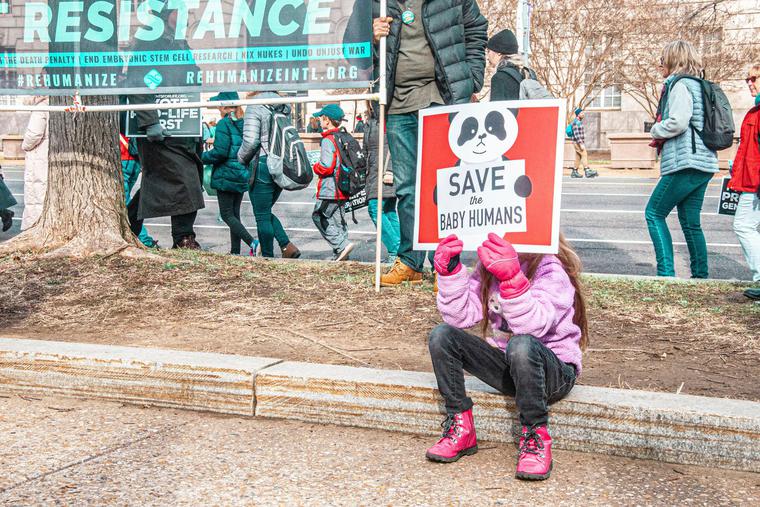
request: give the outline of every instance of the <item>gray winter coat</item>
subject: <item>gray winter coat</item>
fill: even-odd
[[[366,184],[366,192],[368,200],[377,199],[378,158],[378,121],[374,118],[369,118],[365,125],[363,146],[368,162],[368,170]],[[387,199],[396,197],[395,183],[390,185],[383,183],[383,199]],[[388,149],[388,145],[386,140],[384,152],[386,153],[386,164],[385,171],[392,171]]]
[[[423,0],[422,21],[436,64],[436,79],[441,96],[447,105],[470,102],[472,94],[478,92],[483,87],[485,66],[485,48],[488,38],[487,34],[488,22],[481,13],[476,0]],[[387,0],[387,15],[393,17],[387,43],[387,94],[389,107],[394,93],[395,74],[400,40],[402,7],[397,0]],[[357,32],[353,27],[367,21],[359,16],[364,10],[357,9],[349,22],[345,37],[345,43],[353,41]],[[375,47],[373,53],[375,79],[378,79],[379,55]],[[372,17],[379,18],[379,0],[373,0]]]
[[[266,155],[269,151],[270,131],[270,127],[272,112],[269,107],[262,105],[254,105],[247,107],[244,118],[243,142],[238,153],[238,159],[242,164],[247,165],[253,160],[256,155]],[[275,98],[279,96],[273,92],[263,92],[255,96],[258,98]]]
[[[692,127],[702,131],[704,124],[704,110],[702,102],[700,84],[692,79],[682,79],[671,86],[662,116],[662,120],[654,125],[651,129],[652,138],[665,140],[661,154],[660,172],[662,176],[686,169],[694,169],[710,173],[715,173],[719,171],[717,153],[707,148],[704,144],[700,136],[692,132]],[[671,76],[666,81],[668,87],[675,76]],[[696,149],[692,149],[692,138]]]

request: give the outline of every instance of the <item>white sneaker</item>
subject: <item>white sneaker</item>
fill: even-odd
[[[346,246],[337,256],[335,260],[338,261],[342,261],[347,259],[349,254],[353,249],[355,245],[353,242],[349,242]]]

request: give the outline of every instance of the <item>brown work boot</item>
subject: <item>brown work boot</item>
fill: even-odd
[[[177,243],[173,248],[178,249],[201,250],[201,246],[195,239],[195,234],[191,235],[183,236]]]
[[[381,276],[380,285],[383,286],[396,286],[406,282],[413,284],[422,284],[422,273],[418,272],[407,266],[397,258],[394,264],[389,271],[389,272]]]
[[[290,258],[295,259],[301,257],[301,251],[291,242],[286,245],[286,246],[281,248],[283,258]]]

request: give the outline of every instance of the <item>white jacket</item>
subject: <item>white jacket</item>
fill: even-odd
[[[42,211],[47,187],[48,171],[48,160],[49,130],[48,125],[49,113],[36,111],[31,114],[28,126],[23,139],[22,148],[26,153],[26,159],[24,175],[24,209],[22,219],[21,229],[25,230],[35,224]],[[33,97],[31,101],[33,105],[45,105],[49,102],[47,97]]]

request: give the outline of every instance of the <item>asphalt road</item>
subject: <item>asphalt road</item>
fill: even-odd
[[[652,178],[602,177],[592,180],[573,180],[566,177],[563,182],[561,229],[578,251],[587,272],[644,275],[656,275],[655,260],[643,213],[648,198],[657,180]],[[732,227],[732,217],[716,215],[720,181],[716,177],[709,186],[703,208],[702,221],[708,245],[710,278],[752,280]],[[283,192],[274,212],[281,220],[292,240],[301,249],[304,258],[331,259],[332,252],[312,223],[311,214],[314,204],[314,187],[296,192]],[[218,218],[218,207],[215,197],[206,196],[206,208],[200,212],[196,224],[198,239],[204,249],[225,253],[229,247],[228,228]],[[356,213],[358,224],[349,223],[350,237],[357,245],[351,256],[351,260],[374,261],[374,226],[364,208]],[[690,274],[688,251],[674,211],[668,219],[674,243],[676,272],[679,277],[688,278]],[[23,201],[23,175],[21,167],[4,167],[6,182],[20,204],[13,209],[20,218]],[[169,220],[163,218],[146,221],[149,231],[164,246],[171,246]],[[244,222],[255,237],[255,222],[247,196],[240,211]],[[19,233],[19,219],[12,229],[3,235],[0,240]]]
[[[0,505],[520,505],[647,506],[694,505],[758,505],[760,494],[758,474],[601,455],[590,445],[586,453],[554,450],[554,467],[550,479],[537,484],[513,479],[516,446],[480,441],[478,454],[447,465],[428,462],[423,455],[435,438],[373,430],[256,418],[228,417],[205,413],[140,407],[110,403],[0,393]]]

